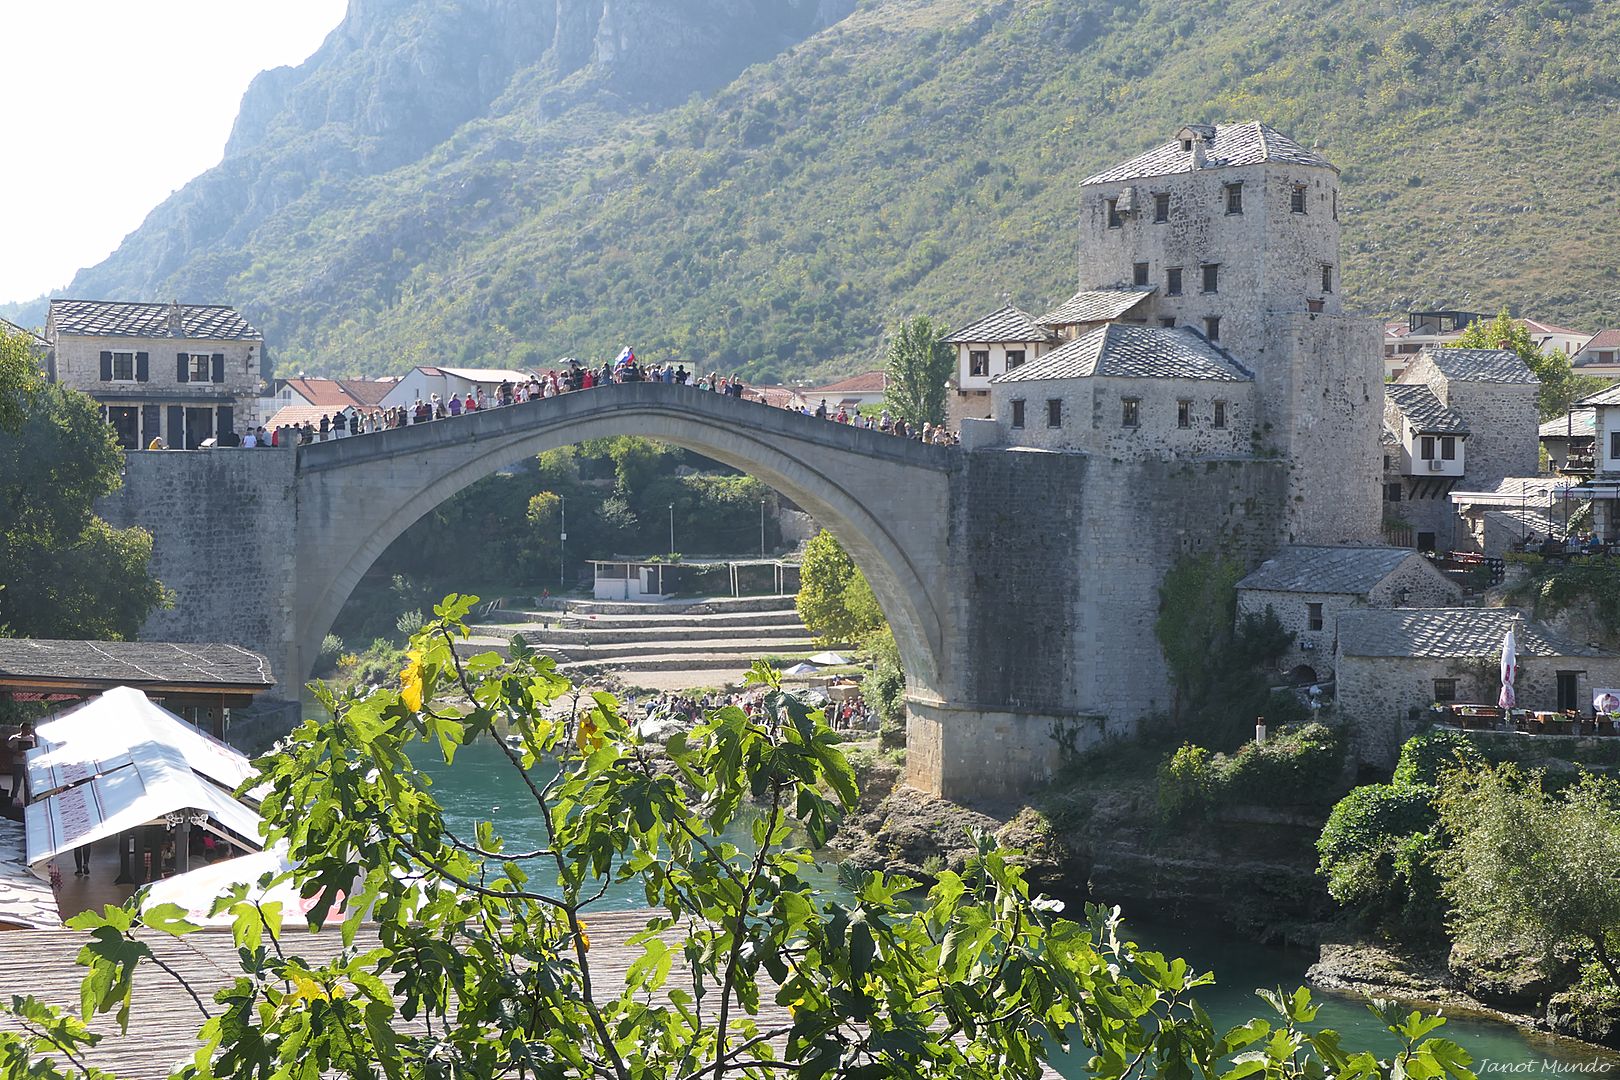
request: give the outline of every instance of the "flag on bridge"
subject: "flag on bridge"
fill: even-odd
[[[635,359],[632,348],[626,346],[617,357],[614,362],[614,367],[619,368],[635,361]]]

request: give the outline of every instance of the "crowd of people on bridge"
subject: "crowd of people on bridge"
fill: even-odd
[[[714,372],[704,375],[675,363],[642,364],[628,347],[615,359],[596,368],[569,357],[557,368],[530,374],[526,380],[504,380],[488,393],[483,387],[444,396],[434,393],[407,406],[361,410],[345,409],[321,416],[319,420],[281,426],[267,434],[262,427],[232,445],[280,446],[295,438],[302,444],[328,441],[472,415],[481,411],[531,402],[607,385],[646,382],[686,386],[739,399],[768,403],[763,395],[750,396],[743,379]],[[938,445],[954,444],[956,437],[942,425],[911,425],[884,409],[879,416],[868,416],[842,403],[831,409],[824,398],[817,406],[786,404],[782,407],[823,420]]]

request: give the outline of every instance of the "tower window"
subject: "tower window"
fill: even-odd
[[[1321,313],[1324,309],[1324,301],[1321,299],[1314,298],[1306,300],[1308,313]]]
[[[1214,341],[1219,339],[1220,324],[1221,320],[1219,316],[1206,316],[1204,319],[1205,335],[1209,340]]]
[[[1224,429],[1227,423],[1226,416],[1226,402],[1223,400],[1217,400],[1213,402],[1212,413],[1212,426],[1217,429]]]
[[[1047,424],[1048,428],[1060,428],[1062,424],[1062,399],[1047,399],[1047,409],[1048,413]]]
[[[1322,291],[1330,294],[1333,290],[1333,268],[1330,264],[1322,266],[1321,279]]]
[[[1303,214],[1307,213],[1307,204],[1306,200],[1307,188],[1305,184],[1296,184],[1292,187],[1290,199],[1290,209],[1292,213]]]
[[[1139,412],[1140,400],[1133,398],[1123,398],[1122,403],[1122,428],[1137,428],[1139,424]]]
[[[1025,414],[1024,410],[1025,404],[1024,400],[1020,399],[1016,399],[1011,402],[1011,408],[1010,427],[1017,429],[1022,429],[1025,425]]]
[[[1107,221],[1107,228],[1119,228],[1122,224],[1122,219],[1118,209],[1118,199],[1106,199]]]
[[[1191,427],[1191,416],[1192,402],[1186,399],[1178,400],[1177,411],[1177,424],[1178,428],[1186,429]]]
[[[1337,192],[1336,189],[1331,192],[1331,216],[1334,221],[1338,221],[1337,206]]]
[[[1170,329],[1174,329],[1176,325],[1176,318],[1167,316],[1165,317],[1161,317],[1160,322],[1161,328]]]
[[[1234,182],[1225,185],[1226,203],[1226,214],[1243,214],[1242,182]]]
[[[1149,263],[1145,262],[1137,262],[1133,264],[1133,284],[1136,286],[1144,286],[1148,284],[1149,268]]]
[[[1220,263],[1206,263],[1201,266],[1202,274],[1202,292],[1207,293],[1214,293],[1218,292],[1219,275]]]
[[[1308,631],[1321,631],[1324,627],[1324,619],[1323,604],[1319,602],[1309,602],[1307,607]]]
[[[1176,267],[1167,269],[1166,296],[1182,296],[1182,268]]]
[[[1168,221],[1170,202],[1170,195],[1166,191],[1154,194],[1154,213],[1153,222],[1158,223],[1163,223]]]

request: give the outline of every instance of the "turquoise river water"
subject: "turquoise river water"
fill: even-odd
[[[1233,1026],[1256,1016],[1267,1016],[1265,1004],[1253,995],[1256,987],[1292,989],[1301,984],[1313,957],[1305,951],[1268,948],[1221,933],[1217,927],[1133,917],[1125,911],[1130,938],[1170,955],[1185,957],[1195,968],[1214,971],[1217,982],[1197,996],[1218,1025]],[[511,848],[542,847],[541,829],[534,815],[525,811],[533,801],[497,745],[486,741],[461,749],[452,768],[434,756],[420,766],[434,781],[433,794],[444,808],[449,824],[463,835],[471,835],[474,821],[492,817]],[[1442,1032],[1469,1050],[1482,1077],[1505,1072],[1517,1077],[1550,1075],[1579,1066],[1582,1073],[1620,1074],[1620,1056],[1487,1019],[1453,1018]],[[1358,1000],[1317,992],[1322,1007],[1318,1021],[1343,1033],[1346,1045],[1387,1053],[1395,1044]],[[605,902],[644,907],[644,899],[630,889],[610,893]],[[1082,1060],[1054,1061],[1068,1076],[1083,1076]]]

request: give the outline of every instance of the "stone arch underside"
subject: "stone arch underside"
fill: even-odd
[[[422,441],[414,427],[317,448],[330,458],[336,450],[361,459],[299,466],[297,600],[293,664],[302,678],[308,676],[321,641],[367,570],[411,524],[479,479],[541,452],[595,438],[633,434],[686,448],[752,475],[799,504],[837,538],[866,576],[895,633],[913,695],[940,701],[948,645],[943,575],[950,514],[950,455],[940,451],[938,464],[923,465],[826,445],[822,440],[784,438],[782,419],[759,429],[747,424],[749,404],[714,399],[694,409],[682,404],[618,404],[555,415],[556,400],[532,404],[538,422],[455,442],[442,437],[457,425],[497,420],[525,405],[481,417],[424,425],[434,444],[421,450],[408,444]],[[402,444],[395,452],[377,453],[379,438]],[[826,423],[770,411],[791,422]]]

